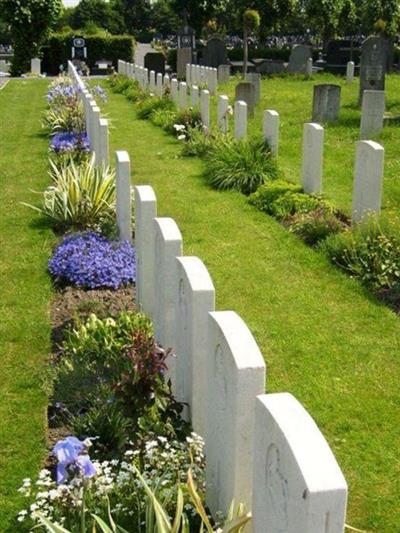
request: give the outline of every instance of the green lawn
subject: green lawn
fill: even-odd
[[[53,240],[52,233],[47,229],[37,225],[38,215],[19,204],[23,201],[34,203],[38,200],[30,189],[42,191],[48,183],[47,170],[48,139],[41,135],[40,124],[41,114],[46,105],[45,94],[48,82],[40,80],[12,81],[0,92],[0,196],[1,200],[0,221],[0,270],[1,274],[0,331],[0,531],[18,531],[11,524],[16,511],[21,508],[17,490],[23,478],[36,475],[44,456],[47,400],[41,389],[41,378],[49,352],[50,334],[48,303],[51,296],[51,283],[46,271],[46,263]]]
[[[348,213],[352,212],[351,207],[355,153],[355,144],[359,137],[360,111],[357,106],[358,94],[358,80],[351,85],[347,85],[344,79],[328,74],[320,74],[307,81],[301,78],[266,78],[262,80],[261,101],[249,126],[249,132],[262,131],[262,117],[264,109],[273,109],[279,112],[281,121],[279,162],[286,178],[296,182],[301,180],[302,140],[304,122],[311,122],[313,86],[317,83],[335,83],[341,85],[341,108],[339,124],[325,126],[324,159],[324,179],[323,186],[325,194],[334,201],[336,205]],[[400,128],[398,122],[385,127],[381,136],[375,139],[385,147],[385,173],[383,207],[383,217],[395,225],[400,232],[400,159],[397,154],[400,141]],[[391,75],[387,77],[386,95],[387,111],[394,115],[400,115],[400,76]],[[235,85],[238,79],[228,85],[219,87],[219,93],[228,95],[233,103]],[[214,109],[214,125],[217,120]]]
[[[257,211],[247,204],[246,198],[235,192],[221,193],[208,189],[201,177],[203,163],[199,160],[180,158],[180,144],[149,123],[136,119],[133,105],[122,96],[110,94],[109,104],[104,109],[112,121],[111,150],[126,149],[131,155],[134,184],[150,184],[156,189],[160,215],[174,217],[183,233],[185,255],[198,255],[209,269],[217,289],[217,309],[232,309],[240,314],[254,333],[267,362],[267,391],[290,391],[302,402],[316,420],[336,454],[350,486],[348,524],[378,533],[399,532],[400,466],[398,455],[400,439],[400,337],[399,320],[392,312],[366,293],[363,288],[330,265],[325,258],[304,245],[274,220]],[[300,165],[300,140],[301,124],[309,115],[311,82],[275,80],[264,82],[264,107],[276,108],[282,114],[282,137],[280,161],[289,177],[297,178]],[[349,205],[352,171],[347,160],[354,151],[355,130],[339,143],[340,131],[330,127],[326,141],[336,148],[327,165],[326,191],[345,207]],[[393,206],[398,185],[394,178],[397,162],[392,161],[393,177],[386,182],[392,185]],[[350,101],[355,88],[344,88],[344,101]],[[399,135],[391,128],[391,136]]]

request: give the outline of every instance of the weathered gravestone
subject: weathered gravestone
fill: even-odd
[[[261,94],[261,74],[257,73],[247,73],[246,76],[246,81],[247,81],[253,84],[255,89],[255,103],[257,106],[260,102]]]
[[[165,73],[165,58],[163,54],[159,53],[146,53],[144,60],[144,67],[150,71],[154,71],[156,74],[161,73],[163,76]]]
[[[305,74],[307,70],[307,63],[308,59],[312,57],[311,48],[306,45],[296,45],[292,50],[290,55],[288,68],[288,72],[296,74],[297,73],[301,74],[301,73]]]
[[[186,65],[192,63],[192,48],[178,48],[177,53],[177,73],[178,79],[185,79],[186,75]]]
[[[218,68],[218,83],[221,84],[225,84],[229,83],[231,70],[230,65],[224,64],[225,65],[220,65]]]
[[[258,64],[256,69],[258,73],[265,74],[280,74],[286,71],[285,61],[281,60],[277,60],[267,59]]]
[[[252,528],[255,533],[343,533],[346,513],[347,493],[347,483],[328,444],[311,417],[294,397],[288,393],[259,395],[256,401],[254,448]]]
[[[213,35],[208,41],[204,53],[204,61],[205,65],[210,67],[217,68],[221,65],[226,65],[228,62],[226,47],[224,40],[218,35]]]
[[[31,59],[31,73],[35,75],[40,75],[41,73],[41,60],[38,58],[35,58]]]
[[[364,91],[362,103],[362,110],[360,128],[360,140],[367,140],[380,134],[383,128],[385,107],[385,91],[371,91]]]
[[[339,119],[341,87],[339,85],[329,84],[320,84],[314,86],[313,103],[312,121],[318,123],[335,122]]]
[[[235,101],[243,101],[247,104],[247,108],[249,116],[254,116],[254,111],[256,100],[256,94],[254,84],[250,82],[241,82],[236,86],[235,95]]]
[[[366,90],[379,90],[383,91],[385,88],[385,76],[387,68],[389,51],[389,44],[387,40],[380,36],[370,36],[363,42],[362,46],[360,72],[359,106],[361,105],[363,92]]]

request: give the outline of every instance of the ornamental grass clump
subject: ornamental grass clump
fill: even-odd
[[[110,241],[104,237],[94,232],[87,232],[70,235],[64,239],[56,249],[53,256],[48,263],[49,271],[57,284],[71,285],[87,289],[108,288],[116,290],[120,287],[128,285],[135,281],[135,250],[128,241]]]
[[[235,141],[226,137],[226,139],[214,144],[209,151],[206,157],[206,162],[205,177],[208,183],[214,188],[218,190],[226,190],[231,189],[240,191],[244,194],[248,195],[256,191],[258,187],[267,181],[277,179],[278,175],[278,170],[277,165],[268,145],[263,138]]]
[[[73,160],[69,159],[59,167],[55,162],[50,161],[52,184],[43,192],[43,206],[39,207],[23,204],[34,209],[52,221],[56,230],[62,231],[70,229],[81,230],[91,229],[99,231],[103,229],[109,230],[115,222],[115,176],[113,171],[106,167],[96,167],[93,158],[80,164],[76,164]]]

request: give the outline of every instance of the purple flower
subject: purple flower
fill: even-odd
[[[77,233],[66,237],[56,249],[54,254],[49,263],[49,270],[51,274],[57,281],[70,284],[89,289],[104,288],[118,289],[135,281],[135,251],[132,245],[127,241],[110,241],[104,237],[94,232]]]
[[[68,478],[68,468],[77,468],[82,473],[84,477],[89,478],[96,474],[96,470],[87,453],[85,453],[86,449],[85,443],[75,437],[71,436],[57,442],[53,449],[53,453],[56,457],[58,461],[57,468],[57,484],[65,483]]]
[[[63,85],[59,84],[48,91],[47,96],[47,100],[49,104],[52,104],[64,102],[75,99],[77,96],[77,92],[75,88],[71,85]]]
[[[55,153],[65,153],[77,151],[86,152],[90,152],[90,144],[86,133],[79,133],[81,134],[66,132],[62,132],[54,135],[51,140],[50,147]]]
[[[96,95],[100,97],[100,98],[103,102],[107,102],[107,95],[104,89],[100,86],[95,86],[92,90],[92,92]]]

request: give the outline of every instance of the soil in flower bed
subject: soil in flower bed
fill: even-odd
[[[400,318],[400,289],[382,289],[376,292],[377,298],[382,301],[394,311]]]
[[[79,319],[83,320],[93,313],[102,319],[108,317],[115,317],[122,312],[135,311],[135,288],[132,286],[116,290],[100,289],[86,291],[82,289],[68,287],[57,293],[52,303],[51,310],[52,336],[53,348],[56,352],[56,347],[63,339],[63,332],[74,320]]]

